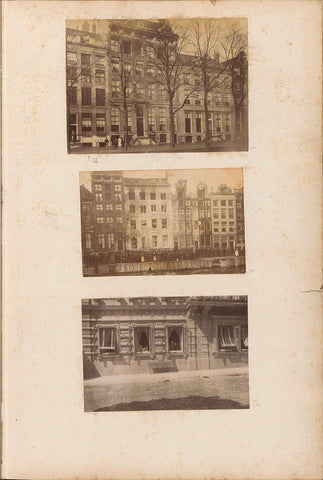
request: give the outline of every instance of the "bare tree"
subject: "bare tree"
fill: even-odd
[[[77,42],[77,37],[80,37],[80,32],[72,29],[66,29],[66,115],[67,119],[66,123],[67,143],[67,150],[69,154],[71,150],[70,143],[70,107],[73,103],[73,100],[75,89],[84,73],[84,68],[88,71],[91,78],[91,71],[94,64],[93,56],[90,57],[90,61],[89,65],[83,67],[78,60],[72,63],[71,64],[68,58],[68,54],[71,52],[72,54],[79,55],[73,49],[69,50],[69,48],[73,46],[73,42]],[[76,137],[76,131],[75,133],[75,139]]]
[[[131,42],[127,38],[123,29],[115,38],[115,46],[117,45],[118,51],[113,50],[111,44],[111,39],[109,42],[107,48],[107,58],[112,70],[112,82],[116,80],[117,84],[111,88],[111,105],[119,110],[124,118],[125,132],[125,149],[127,149],[129,144],[128,123],[128,116],[133,105],[132,99],[133,99],[137,91],[133,78],[136,62],[136,51],[135,48],[131,55],[128,54],[126,48],[127,42]]]
[[[173,148],[175,145],[175,115],[179,110],[183,108],[189,97],[197,90],[197,86],[192,87],[185,95],[181,104],[175,104],[175,96],[180,89],[185,83],[184,78],[185,72],[189,66],[185,64],[183,52],[187,36],[184,31],[180,34],[174,32],[171,22],[167,20],[160,20],[155,32],[154,56],[150,60],[154,66],[156,73],[154,81],[163,87],[168,97],[168,105],[170,128],[170,143]]]
[[[210,136],[208,117],[208,106],[210,93],[216,88],[222,85],[224,80],[225,65],[220,64],[218,51],[220,46],[219,39],[219,28],[214,25],[214,20],[208,19],[200,20],[193,23],[189,40],[193,52],[194,58],[193,70],[198,83],[203,93],[204,114],[205,128],[205,139],[208,144]]]
[[[223,64],[230,79],[231,90],[234,101],[235,121],[235,133],[236,139],[240,139],[240,130],[245,136],[247,131],[247,120],[246,116],[247,108],[244,108],[248,92],[248,70],[246,53],[247,47],[247,35],[234,25],[229,33],[223,36],[220,41],[220,44],[222,48]]]

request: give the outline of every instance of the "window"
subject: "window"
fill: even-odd
[[[213,200],[213,206],[218,206],[218,200]]]
[[[75,52],[68,51],[67,54],[67,61],[72,63],[76,63],[77,61],[77,53]]]
[[[120,66],[120,62],[118,58],[112,58],[111,62],[112,68],[112,70],[115,74],[116,73],[119,71]]]
[[[233,200],[228,200],[228,202],[229,206],[233,206]]]
[[[221,206],[226,206],[226,200],[221,200]]]
[[[229,232],[234,232],[234,222],[229,222]]]
[[[221,132],[221,121],[220,117],[216,117],[216,132],[219,133]]]
[[[137,95],[139,98],[143,98],[145,93],[145,85],[141,83],[138,83],[137,86],[136,90],[137,94]]]
[[[185,104],[189,105],[190,103],[190,98],[187,98],[191,91],[190,89],[185,88],[184,93],[184,97],[185,99],[184,104]]]
[[[171,352],[179,352],[183,351],[183,327],[173,326],[169,326],[171,327],[167,327],[168,345],[168,350]]]
[[[219,93],[216,93],[215,96],[215,106],[220,106],[221,102],[221,97]]]
[[[120,49],[118,41],[114,39],[111,39],[111,51],[115,53],[119,53],[119,49]]]
[[[92,245],[91,238],[91,233],[86,233],[85,236],[85,248],[87,249],[91,249]]]
[[[141,228],[144,229],[147,227],[147,221],[146,220],[142,220],[141,223]]]
[[[167,219],[162,219],[162,228],[167,228]]]
[[[105,83],[105,71],[103,70],[98,70],[98,68],[95,72],[95,79],[96,83]]]
[[[134,329],[135,351],[137,353],[149,353],[150,351],[150,328],[148,327],[135,327]]]
[[[77,67],[75,66],[67,66],[67,73],[68,85],[71,85],[77,78]]]
[[[219,222],[214,222],[214,233],[220,232],[219,231]]]
[[[83,113],[82,116],[82,135],[86,137],[89,136],[91,136],[92,124],[92,114],[90,113]]]
[[[155,205],[151,205],[151,212],[156,212],[157,210],[157,206]]]
[[[123,50],[124,54],[129,55],[131,55],[131,42],[129,41],[124,40],[123,43]]]
[[[95,201],[98,202],[102,202],[102,193],[95,193]]]
[[[117,203],[121,202],[121,194],[118,193],[114,195],[115,201],[115,202],[119,202]],[[116,208],[118,207],[117,205]]]
[[[85,87],[83,87],[82,90],[82,105],[91,105],[91,88]]]
[[[135,70],[135,74],[138,76],[143,77],[144,75],[144,70],[143,63],[141,62],[136,62]]]
[[[121,184],[115,184],[114,187],[114,191],[117,192],[121,192]]]
[[[114,246],[114,235],[113,233],[109,233],[108,235],[107,233],[107,244],[109,245],[107,245],[109,249],[112,249]]]
[[[185,132],[187,133],[191,133],[191,113],[185,113]]]
[[[167,206],[165,205],[161,205],[161,212],[163,213],[167,213]]]
[[[96,183],[95,182],[94,187],[95,192],[102,192],[102,184],[98,183]]]
[[[135,192],[134,190],[130,190],[129,193],[129,200],[135,200]]]
[[[151,76],[150,77],[154,75],[154,66],[150,64],[148,64],[147,67],[147,76]]]
[[[147,55],[149,58],[153,58],[154,56],[154,49],[151,45],[147,45],[146,48]]]
[[[98,136],[104,136],[105,134],[106,119],[105,114],[96,114],[96,131]]]
[[[224,104],[225,106],[229,106],[230,104],[229,98],[229,94],[227,93],[225,93],[224,96]]]
[[[163,235],[162,237],[163,247],[166,248],[168,247],[168,235]]]
[[[131,248],[133,249],[137,249],[137,237],[132,237],[131,240]]]
[[[131,220],[130,223],[130,227],[132,230],[136,230],[136,220]]]
[[[90,42],[90,36],[87,34],[85,34],[81,36],[81,43],[84,43],[85,44]]]
[[[156,112],[155,108],[151,107],[149,107],[148,110],[148,128],[150,132],[152,132],[154,131],[156,127],[155,120]]]
[[[153,248],[157,248],[158,242],[157,244],[157,239],[158,237],[156,236],[152,236],[152,246]]]
[[[106,248],[105,247],[105,241],[104,234],[102,233],[98,233],[97,235],[97,239],[98,247],[102,249]]]
[[[226,218],[226,209],[221,208],[221,218],[224,219]]]
[[[159,100],[164,101],[166,100],[166,91],[163,85],[159,85]]]
[[[159,107],[159,130],[162,131],[166,131],[166,108],[162,107]]]
[[[113,210],[112,204],[106,204],[106,210],[108,211],[112,211],[112,208]]]
[[[220,236],[215,236],[214,239],[214,248],[218,249],[220,248],[219,237]]]
[[[140,213],[146,213],[146,206],[140,206]]]
[[[248,326],[241,326],[241,347],[244,351],[244,349],[248,349]]]
[[[219,326],[218,328],[219,342],[219,348],[223,350],[236,350],[236,346],[234,334],[234,327],[232,326]]]
[[[99,330],[99,353],[102,354],[115,353],[116,351],[116,332],[115,328],[104,328],[100,327]]]
[[[166,200],[166,193],[161,193],[160,196],[161,196],[161,200]]]
[[[119,216],[117,217],[116,218],[116,223],[120,225],[121,224],[123,223],[123,218]]]
[[[156,98],[156,85],[154,84],[149,84],[148,87],[148,99],[151,100],[155,100]]]
[[[201,132],[201,115],[200,113],[196,113],[195,115],[196,119],[196,132]]]
[[[112,85],[111,83],[112,89],[112,97],[114,98],[118,98],[120,95],[120,81],[118,80],[112,80]]]
[[[89,54],[82,53],[81,56],[81,65],[84,66],[90,66],[91,60],[91,55]]]
[[[133,214],[136,212],[136,209],[135,205],[130,205],[129,207],[129,211],[132,215]]]
[[[155,192],[151,192],[150,195],[150,199],[152,200],[156,200],[156,193]]]
[[[157,228],[157,219],[153,219],[151,220],[152,226],[152,228]]]
[[[70,105],[77,105],[77,87],[69,87],[68,90],[68,101]]]
[[[145,200],[146,196],[145,197],[145,192],[143,191],[142,190],[139,194],[140,201],[141,200]]]
[[[119,132],[120,122],[120,116],[119,111],[116,107],[112,107],[111,112],[111,131],[114,132]]]
[[[230,132],[230,119],[231,118],[227,117],[225,119],[226,126],[225,127],[226,132]]]
[[[98,224],[99,222],[100,224],[104,223],[104,217],[100,216],[99,215],[96,219]]]
[[[81,81],[84,83],[90,84],[91,82],[91,70],[87,68],[82,68],[81,71]]]
[[[111,225],[112,223],[113,225],[113,217],[109,216],[108,216],[106,220],[107,220],[107,224]]]
[[[234,212],[233,208],[229,208],[229,218],[233,218],[234,216]]]
[[[144,249],[145,249],[145,240],[146,240],[144,235],[141,239],[141,248]]]
[[[228,223],[224,222],[222,224],[222,230],[220,230],[224,233],[225,233],[227,228],[227,224]]]
[[[99,211],[103,211],[103,205],[101,204],[97,204],[96,206],[96,210]]]

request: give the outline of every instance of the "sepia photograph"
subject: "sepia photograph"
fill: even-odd
[[[83,276],[140,275],[227,273],[245,273],[245,242],[243,168],[220,168],[213,169],[113,171],[80,172],[81,233],[83,272]]]
[[[217,151],[248,151],[248,25],[246,18],[197,18],[191,19],[119,20],[66,20],[66,87],[67,153],[115,153]]]
[[[177,297],[165,297],[86,299],[82,300],[83,371],[84,377],[84,408],[86,412],[101,411],[227,409],[249,409],[248,342],[248,313],[247,296]]]

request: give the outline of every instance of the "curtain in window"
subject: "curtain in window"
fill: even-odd
[[[224,347],[234,347],[235,345],[234,339],[233,336],[233,328],[231,327],[220,327],[220,336],[221,346]]]

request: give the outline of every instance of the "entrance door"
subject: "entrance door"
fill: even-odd
[[[137,136],[143,136],[144,134],[143,114],[143,107],[137,107]]]

